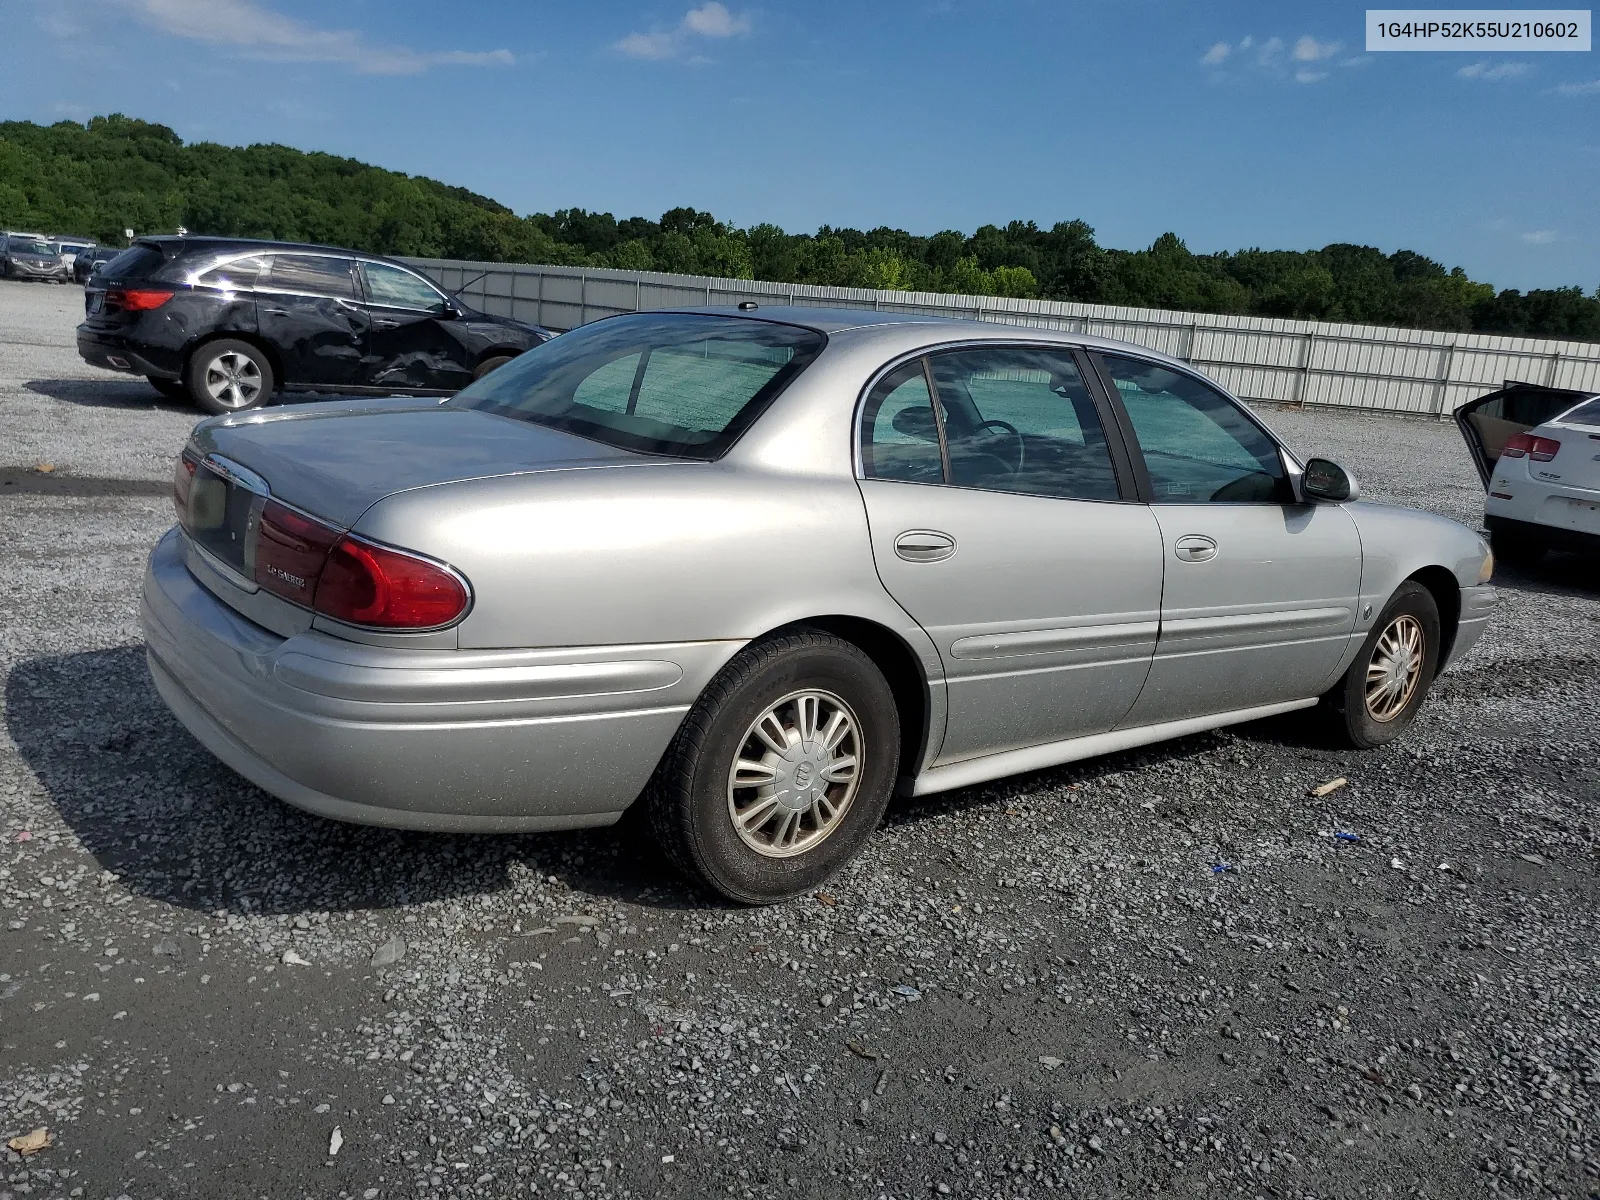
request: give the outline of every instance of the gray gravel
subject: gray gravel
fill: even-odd
[[[0,560],[9,586],[0,642],[0,1140],[47,1126],[51,1148],[0,1163],[0,1197],[268,1196],[1126,1196],[1592,1195],[1600,1191],[1600,1044],[1596,990],[1596,764],[1600,759],[1600,574],[1571,558],[1503,581],[1504,613],[1398,746],[1366,754],[1327,749],[1303,719],[1263,723],[897,806],[867,852],[815,898],[757,912],[710,905],[670,876],[635,829],[523,837],[425,836],[339,826],[282,807],[213,761],[167,714],[146,680],[135,615],[142,556],[171,517],[158,488],[195,414],[79,362],[70,345],[78,290],[0,284],[0,469],[30,486],[0,492]],[[1300,448],[1341,458],[1369,490],[1475,522],[1481,495],[1454,429],[1431,422],[1337,413],[1266,412]],[[39,486],[39,461],[69,477],[123,480],[119,487]],[[1341,775],[1350,782],[1322,800],[1308,790]]]

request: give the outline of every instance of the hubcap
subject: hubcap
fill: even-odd
[[[1395,718],[1405,709],[1415,695],[1422,671],[1425,643],[1424,633],[1420,622],[1411,614],[1402,614],[1394,619],[1382,633],[1367,667],[1365,698],[1368,713],[1375,721],[1386,722]]]
[[[858,722],[844,700],[826,691],[809,690],[790,694],[779,700],[748,727],[728,777],[728,812],[736,832],[745,844],[764,856],[782,858],[802,854],[819,844],[841,824],[858,790],[863,754]]]
[[[249,406],[261,394],[263,381],[260,369],[252,359],[235,351],[216,356],[207,366],[203,383],[210,397],[223,407],[238,408]]]

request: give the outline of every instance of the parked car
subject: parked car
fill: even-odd
[[[80,355],[91,364],[145,376],[164,395],[188,399],[213,414],[257,408],[279,390],[355,394],[448,395],[552,336],[548,330],[475,310],[404,263],[338,248],[214,237],[146,237],[96,270],[85,287],[86,320],[77,328]]]
[[[751,308],[652,312],[599,320],[535,349],[441,404],[395,399],[202,421],[175,466],[177,525],[151,553],[141,616],[155,685],[177,717],[226,764],[289,804],[341,820],[418,829],[502,831],[609,825],[638,800],[670,859],[710,889],[740,902],[770,902],[811,890],[863,846],[896,790],[919,796],[1323,703],[1328,726],[1357,747],[1384,745],[1407,728],[1437,672],[1477,642],[1494,602],[1491,553],[1477,534],[1436,515],[1357,501],[1356,481],[1329,460],[1301,462],[1240,403],[1177,359],[1086,335],[875,312]]]
[[[1534,565],[1550,550],[1567,550],[1590,555],[1600,554],[1600,393],[1511,382],[1503,388],[1456,409],[1455,417],[1486,489],[1485,521],[1495,553],[1507,562]]]
[[[65,283],[71,278],[70,272],[54,247],[41,235],[18,232],[6,232],[0,255],[0,276],[11,279],[32,279],[46,282]]]
[[[92,272],[122,253],[119,249],[97,245],[86,249],[76,255],[73,264],[73,273],[75,281],[81,284],[86,284]]]
[[[68,269],[70,278],[75,278],[76,259],[81,253],[94,249],[94,243],[85,239],[67,236],[50,235],[46,240],[54,247]]]

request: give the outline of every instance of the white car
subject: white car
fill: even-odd
[[[1454,413],[1486,487],[1485,522],[1496,557],[1504,561],[1529,566],[1550,550],[1566,550],[1589,556],[1600,554],[1600,394],[1523,384],[1512,384],[1463,406]]]

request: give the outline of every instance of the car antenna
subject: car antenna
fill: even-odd
[[[486,270],[475,277],[460,284],[456,290],[458,294],[475,283],[487,276],[490,272]]]

